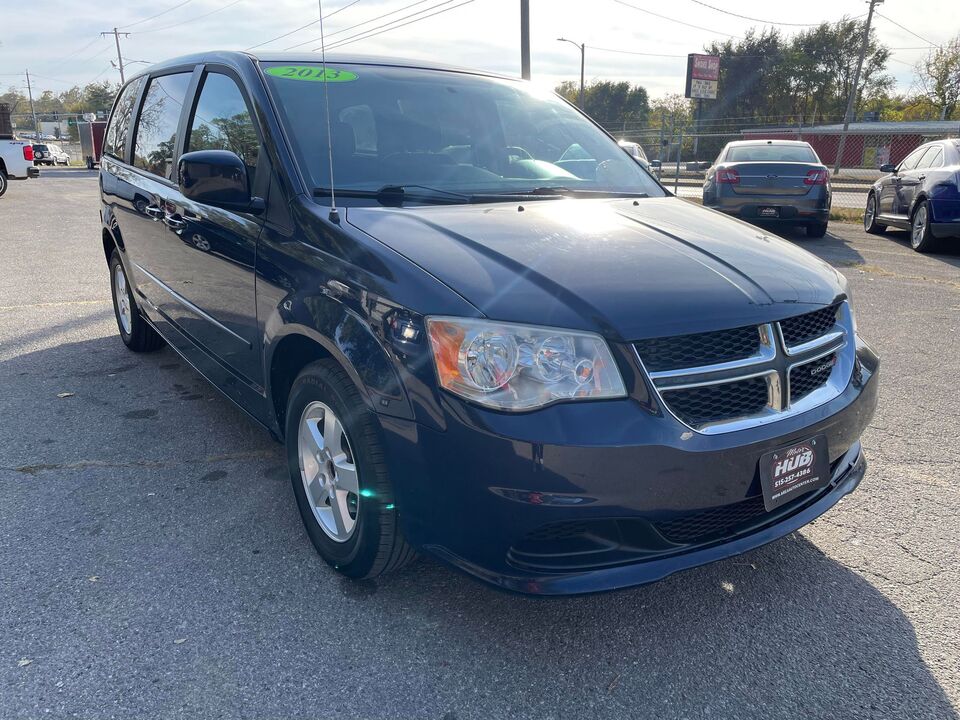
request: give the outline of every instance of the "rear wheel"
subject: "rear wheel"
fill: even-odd
[[[823,238],[827,231],[828,225],[827,221],[822,223],[811,223],[806,226],[806,233],[809,238]]]
[[[126,346],[134,352],[152,352],[164,346],[164,341],[156,331],[141,315],[135,302],[132,290],[127,280],[124,268],[118,252],[115,250],[111,256],[110,267],[113,303],[120,336]]]
[[[0,168],[0,196],[4,195],[7,189],[8,183],[8,179],[6,174],[4,170]]]
[[[910,236],[911,246],[915,251],[923,253],[935,251],[937,247],[937,240],[933,237],[930,226],[930,220],[929,205],[927,201],[921,201],[915,209],[911,221],[911,234]]]
[[[863,219],[864,229],[867,233],[874,234],[881,234],[885,231],[887,226],[881,224],[876,221],[877,211],[877,204],[875,194],[869,193]]]
[[[290,476],[301,517],[313,545],[326,562],[346,576],[359,579],[376,577],[402,567],[416,556],[400,532],[393,491],[374,413],[368,408],[348,375],[334,361],[320,361],[307,366],[293,383],[287,407],[285,441]]]

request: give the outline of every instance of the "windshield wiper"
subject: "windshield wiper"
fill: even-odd
[[[508,193],[512,195],[539,196],[602,197],[648,198],[650,194],[643,192],[636,192],[605,190],[570,188],[563,186],[542,186],[528,190],[524,190]]]
[[[405,200],[420,202],[467,203],[472,201],[473,196],[461,193],[425,186],[424,185],[385,185],[376,190],[372,190],[349,188],[314,188],[313,193],[314,197],[328,197],[335,193],[338,197],[367,198],[374,199],[385,205],[399,205]],[[420,190],[423,192],[409,192],[408,188]]]

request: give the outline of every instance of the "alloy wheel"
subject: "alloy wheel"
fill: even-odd
[[[118,317],[124,332],[129,336],[132,332],[132,310],[128,291],[124,271],[121,265],[117,264],[114,270],[114,294]]]
[[[864,215],[864,228],[868,229],[872,226],[875,215],[875,199],[873,195],[868,195],[867,203]]]
[[[305,406],[299,423],[298,444],[300,472],[307,500],[315,518],[326,535],[336,542],[345,542],[350,539],[356,528],[360,499],[358,472],[354,456],[343,424],[330,407],[322,402],[314,401]]]
[[[914,249],[918,247],[922,244],[926,232],[927,218],[927,209],[925,205],[921,205],[917,210],[914,215],[911,234],[911,244]]]

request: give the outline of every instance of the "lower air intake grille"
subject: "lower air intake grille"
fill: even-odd
[[[786,346],[791,347],[796,346],[825,335],[836,323],[838,306],[834,305],[814,312],[783,320],[779,323]]]
[[[725,534],[728,530],[748,523],[766,513],[762,496],[758,496],[740,502],[677,518],[672,520],[653,523],[654,527],[663,537],[671,542],[682,544],[706,541],[713,537]]]
[[[730,382],[675,390],[666,390],[662,391],[666,401],[677,416],[691,427],[698,428],[713,422],[755,415],[761,412],[767,407],[769,398],[767,384],[765,377],[754,377]]]

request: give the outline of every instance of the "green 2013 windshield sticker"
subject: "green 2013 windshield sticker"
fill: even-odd
[[[358,76],[354,73],[344,70],[327,66],[325,72],[323,66],[313,65],[289,65],[268,68],[265,72],[269,75],[280,78],[292,80],[319,82],[347,82],[356,80]]]

